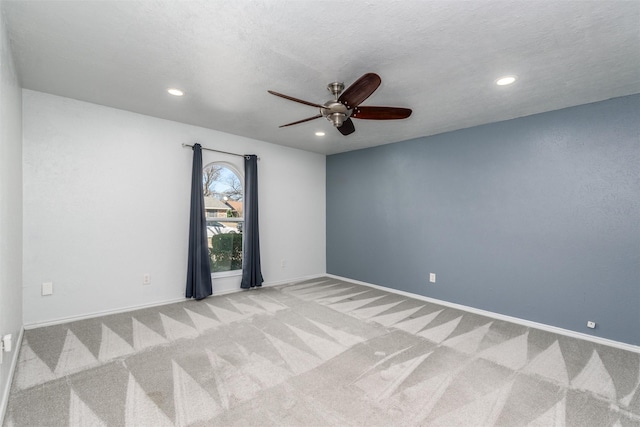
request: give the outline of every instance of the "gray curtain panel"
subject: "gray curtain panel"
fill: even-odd
[[[244,218],[245,222],[244,227],[243,270],[241,288],[247,289],[262,286],[263,278],[261,270],[258,217],[258,192],[257,155],[247,155],[245,158],[245,207]]]
[[[190,227],[189,234],[188,267],[186,290],[186,298],[202,299],[212,294],[211,268],[207,241],[206,222],[204,204],[204,198],[202,186],[202,150],[201,145],[196,143],[193,147],[193,158],[191,192]]]

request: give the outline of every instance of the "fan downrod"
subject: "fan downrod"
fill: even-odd
[[[336,102],[344,89],[344,83],[340,82],[334,82],[327,85],[327,90],[334,95]]]

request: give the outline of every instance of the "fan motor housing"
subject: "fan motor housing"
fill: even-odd
[[[328,120],[336,127],[340,127],[346,119],[350,117],[351,111],[345,105],[337,101],[329,101],[324,104],[325,107],[320,109],[322,116]]]

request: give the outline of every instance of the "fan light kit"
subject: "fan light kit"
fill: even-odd
[[[178,89],[174,88],[170,88],[166,91],[170,94],[176,96],[183,96],[184,94],[184,92]]]
[[[393,107],[359,106],[365,100],[381,85],[381,78],[376,73],[366,73],[345,90],[344,84],[339,82],[332,82],[326,87],[335,98],[321,105],[299,99],[270,90],[269,93],[291,101],[319,108],[321,114],[280,126],[285,127],[305,122],[323,117],[329,121],[345,136],[355,132],[355,128],[351,118],[374,120],[384,120],[403,119],[411,116],[412,110],[407,108]]]
[[[497,79],[495,83],[500,86],[509,85],[515,82],[516,80],[516,76],[505,76],[498,79]]]

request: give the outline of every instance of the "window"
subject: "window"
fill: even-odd
[[[244,194],[241,176],[230,164],[215,162],[206,165],[203,169],[203,182],[204,202],[206,214],[207,232],[207,237],[212,273],[231,271],[242,269],[243,215],[243,198]]]

